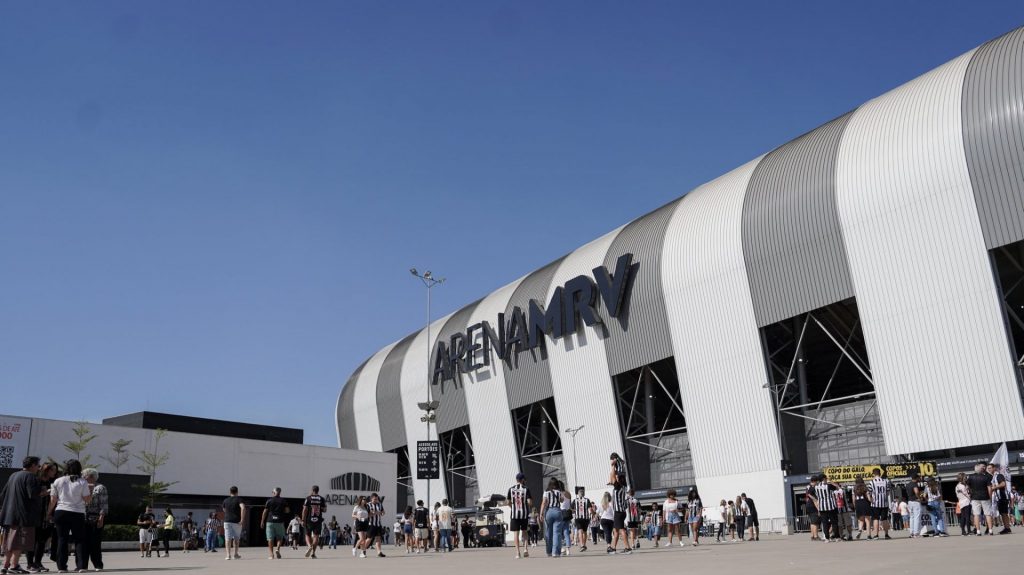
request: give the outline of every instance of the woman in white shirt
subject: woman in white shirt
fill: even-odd
[[[607,547],[607,554],[614,554],[615,550],[611,546],[614,521],[614,509],[611,503],[611,497],[609,493],[605,492],[601,500],[600,507],[600,521]]]
[[[57,479],[52,485],[48,516],[54,524],[57,532],[57,566],[59,571],[66,572],[68,568],[69,542],[74,541],[76,567],[77,571],[86,571],[88,564],[86,526],[86,505],[92,500],[92,486],[81,476],[83,469],[79,460],[67,460],[64,465],[65,475]]]
[[[365,550],[368,545],[368,536],[367,538],[369,523],[368,524],[369,515],[366,503],[366,496],[360,496],[352,511],[351,518],[353,519],[357,535],[355,544],[351,550],[354,557],[359,550],[361,557],[365,557]]]
[[[958,474],[958,482],[955,488],[955,492],[957,500],[959,524],[962,532],[962,536],[968,536],[972,521],[972,513],[970,491],[966,481],[966,474],[962,472]]]
[[[669,489],[667,493],[667,498],[663,504],[663,509],[664,517],[668,539],[668,546],[671,547],[675,536],[679,536],[679,541],[680,547],[684,545],[682,538],[682,530],[681,532],[682,518],[679,509],[679,502],[676,498],[677,492],[673,489]]]

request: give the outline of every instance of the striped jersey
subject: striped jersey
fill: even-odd
[[[624,512],[627,510],[626,499],[626,488],[620,485],[613,488],[611,500],[613,512]]]
[[[509,489],[507,497],[508,504],[510,507],[510,519],[527,519],[529,516],[529,502],[532,498],[528,487],[520,484],[516,484]]]
[[[639,522],[641,513],[639,502],[634,496],[627,496],[626,501],[626,520],[629,522]]]
[[[661,510],[656,508],[656,509],[650,512],[650,520],[652,525],[657,526],[661,525],[662,521],[661,520]]]
[[[557,490],[549,490],[544,492],[544,496],[548,509],[559,509],[561,501],[561,491]]]
[[[384,514],[384,508],[382,502],[374,503],[372,502],[367,504],[368,518],[368,525],[379,527],[381,526],[381,519]]]
[[[833,493],[834,489],[830,484],[823,482],[814,486],[814,495],[818,502],[817,506],[819,511],[833,511],[837,509],[837,503]]]
[[[589,515],[591,502],[587,497],[579,497],[574,499],[572,503],[573,514],[575,519],[589,519]]]
[[[887,479],[880,477],[873,477],[868,484],[872,500],[872,507],[883,509],[887,509],[889,505],[891,496],[892,486],[891,482]]]

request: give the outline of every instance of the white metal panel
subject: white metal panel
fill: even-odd
[[[741,227],[745,190],[759,158],[691,191],[679,205],[668,227],[662,261],[662,278],[695,473],[697,479],[780,469],[780,450],[770,392],[762,387],[767,380],[743,254]]]
[[[416,404],[427,401],[427,335],[425,329],[420,331],[412,341],[403,361],[400,378],[401,386],[402,409],[405,425],[411,472],[413,476],[412,485],[415,498],[424,500],[428,505],[432,505],[427,496],[427,480],[416,480],[416,465],[417,441],[428,440],[426,424],[419,420],[423,413]],[[439,501],[445,497],[444,480],[440,479],[430,481],[430,500]],[[433,348],[442,327],[452,314],[431,322],[430,347]],[[432,427],[430,439],[437,440],[436,428]],[[444,478],[444,465],[441,461],[441,477]]]
[[[890,455],[1001,441],[1024,436],[1024,422],[1007,339],[968,172],[963,141],[961,96],[965,73],[972,51],[860,107],[851,119],[840,147],[837,169],[837,202],[879,404],[886,449]],[[959,426],[949,422],[976,422]]]
[[[504,493],[515,482],[515,475],[519,470],[515,435],[502,364],[492,349],[489,365],[464,376],[463,383],[476,464],[476,475],[481,496]],[[469,320],[468,325],[486,321],[497,330],[497,315],[504,312],[515,290],[523,278],[493,292],[479,304]]]
[[[395,344],[395,342],[378,351],[366,364],[359,374],[358,378],[355,382],[355,388],[353,398],[353,415],[357,431],[358,448],[362,450],[381,451],[382,447],[377,404],[377,384],[379,372],[384,361]]]
[[[566,434],[562,434],[562,444],[568,485],[582,485],[595,494],[599,492],[607,485],[609,453],[614,452],[624,456],[615,395],[608,367],[605,344],[601,330],[587,326],[580,320],[580,331],[555,340],[547,339],[548,362],[551,370],[553,394],[560,430],[571,427],[586,426],[577,437],[574,463],[573,443]],[[583,246],[565,258],[554,275],[547,297],[549,302],[555,288],[578,275],[591,275],[594,268],[602,265],[609,247],[623,226]],[[574,476],[574,467],[578,468],[579,477]]]
[[[766,528],[765,520],[786,517],[785,506],[786,490],[783,473],[780,469],[737,474],[718,477],[705,477],[696,479],[697,487],[704,505],[708,507],[716,507],[722,499],[729,501],[744,493],[753,500],[757,510],[762,531]]]

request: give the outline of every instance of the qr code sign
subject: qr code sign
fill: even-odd
[[[13,468],[14,446],[0,446],[0,468]]]

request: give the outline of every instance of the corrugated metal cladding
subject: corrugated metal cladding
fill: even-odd
[[[608,370],[602,323],[587,327],[581,319],[579,330],[547,343],[559,429],[583,426],[586,440],[573,443],[566,437],[562,436],[562,447],[565,459],[575,461],[574,466],[566,466],[566,479],[569,484],[582,486],[593,492],[603,489],[607,482],[609,452],[624,453],[618,418],[616,397]],[[565,258],[552,279],[547,296],[551,297],[554,288],[579,275],[590,275],[593,268],[601,265],[613,241],[621,231],[621,227],[574,251]]]
[[[503,361],[503,366],[510,408],[515,409],[553,396],[550,370],[545,352],[539,347],[532,350],[523,352],[511,360],[517,362],[517,367],[512,368]],[[527,314],[529,309],[529,300],[533,299],[546,307],[548,290],[556,270],[565,257],[565,256],[534,272],[524,279],[515,292],[505,309],[506,323],[510,320],[512,309],[517,306]]]
[[[762,387],[767,378],[758,330],[752,309],[750,289],[743,260],[741,221],[745,191],[759,158],[690,192],[678,206],[666,231],[662,262],[665,294],[677,370],[695,474],[699,484],[703,478],[779,469],[780,449],[769,390]],[[737,415],[739,424],[733,426],[729,420]]]
[[[336,412],[338,440],[339,448],[358,449],[358,443],[353,404],[354,397],[355,383],[358,379],[362,370],[371,358],[367,358],[351,375],[341,391]]]
[[[963,89],[963,127],[967,162],[986,246],[991,249],[1024,239],[1024,26],[987,43],[977,50],[968,67]]]
[[[755,169],[744,199],[742,236],[744,256],[757,324],[762,327],[854,296],[842,234],[835,206],[835,161],[843,131],[852,113],[848,113],[770,152]]]
[[[672,356],[672,345],[662,288],[661,259],[665,231],[672,214],[680,200],[676,200],[626,225],[612,243],[603,261],[609,272],[614,273],[617,259],[625,253],[632,253],[634,264],[637,268],[630,297],[625,308],[616,320],[606,318],[605,325],[609,333],[605,340],[607,358],[610,373],[616,375]]]
[[[377,381],[377,405],[382,447],[385,452],[406,445],[405,425],[402,408],[401,389],[400,380],[401,366],[410,345],[418,332],[414,332],[398,342],[385,359],[380,369]]]
[[[1009,437],[1024,437],[1024,419],[1000,304],[972,190],[963,148],[962,87],[972,51],[858,108],[844,133],[837,164],[837,202],[877,397],[887,454],[904,454],[999,442]],[[988,425],[948,425],[949,421],[992,422]]]
[[[440,407],[438,411],[437,428],[440,434],[469,424],[466,400],[462,379],[457,377],[457,383],[450,381],[440,381],[438,385],[433,388],[433,397],[440,401]],[[452,335],[458,332],[465,332],[470,317],[482,299],[461,309],[452,315],[441,330],[435,342],[443,341],[449,343]],[[435,365],[437,343],[435,343],[431,353],[430,366]]]

